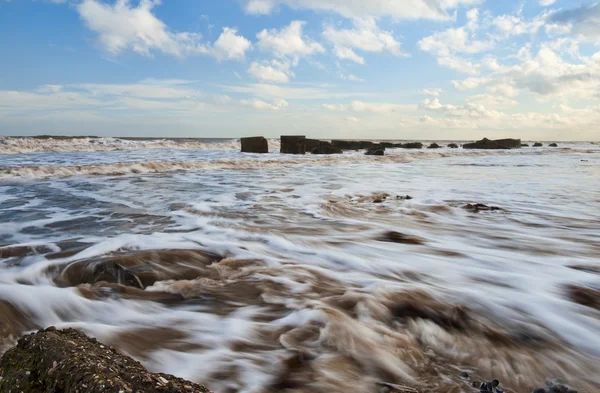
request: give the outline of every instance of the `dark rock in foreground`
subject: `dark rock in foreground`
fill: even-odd
[[[464,144],[462,148],[469,149],[513,149],[521,147],[521,139],[512,139],[490,140],[485,138],[481,140],[473,143]]]
[[[415,142],[411,143],[399,144],[398,147],[406,149],[419,149],[423,148],[423,144],[419,142]]]
[[[0,393],[18,392],[33,393],[75,392],[98,393],[140,392],[149,393],[211,393],[206,387],[170,375],[150,373],[139,363],[108,346],[104,345],[80,332],[73,329],[59,331],[54,328],[49,328],[21,338],[16,346],[5,353],[0,362]]]
[[[281,136],[281,143],[280,152],[283,154],[302,154],[302,155],[306,153],[306,136]]]
[[[452,149],[458,148],[460,147],[456,144],[452,143],[448,145],[448,148],[454,148]]]
[[[533,147],[542,147],[543,145],[544,144],[538,142],[534,144]]]
[[[551,147],[557,147],[559,146],[555,143],[552,143],[547,146]]]
[[[268,144],[267,140],[263,137],[248,137],[244,138],[241,138],[241,152],[250,153],[268,153]]]
[[[432,145],[431,143],[429,147],[428,145],[428,149],[437,149],[442,147],[436,143],[432,143]]]

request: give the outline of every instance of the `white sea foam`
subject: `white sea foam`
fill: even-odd
[[[22,247],[22,255],[0,259],[0,300],[14,305],[35,326],[74,326],[141,358],[148,367],[206,383],[215,391],[261,392],[287,372],[283,361],[301,353],[300,374],[312,382],[304,391],[336,391],[371,388],[380,375],[417,385],[428,383],[422,367],[432,357],[500,379],[520,392],[527,384],[510,380],[519,373],[521,380],[557,376],[597,384],[600,367],[600,312],[572,301],[565,290],[569,285],[596,286],[598,275],[572,266],[598,266],[600,210],[594,208],[600,201],[600,150],[575,144],[568,150],[535,149],[509,152],[431,151],[392,151],[384,158],[366,157],[361,151],[333,157],[265,155],[245,155],[235,151],[188,151],[173,149],[109,152],[100,156],[51,153],[32,170],[32,155],[13,155],[0,185],[1,246]],[[177,294],[186,300],[180,304],[154,302],[84,285],[80,289],[56,287],[51,273],[56,266],[147,250],[191,250],[209,251],[227,257],[221,262],[199,267],[199,277],[158,282],[144,291],[144,295]],[[426,318],[398,322],[389,310],[423,291],[433,298],[422,300],[425,309],[457,304],[468,306],[478,324],[463,333]],[[544,348],[494,346],[480,330],[490,327],[510,337],[520,334],[548,340]],[[424,239],[420,246],[379,241],[388,230]],[[71,255],[49,257],[75,240],[87,246]],[[503,210],[475,212],[464,209],[466,203],[483,203]],[[151,336],[154,329],[159,337],[137,347],[131,337]],[[160,337],[173,329],[179,334],[172,338]],[[26,252],[43,245],[51,251]]]

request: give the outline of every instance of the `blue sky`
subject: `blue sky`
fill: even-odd
[[[499,1],[481,0],[205,0],[0,0],[0,49],[4,55],[0,64],[0,135],[64,134],[74,135],[234,137],[253,134],[277,136],[283,133],[298,133],[316,137],[443,139],[517,136],[525,139],[600,140],[600,5],[596,1],[558,0]]]

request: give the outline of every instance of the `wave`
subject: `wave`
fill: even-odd
[[[347,152],[341,155],[321,156],[306,155],[302,156],[296,156],[273,154],[269,156],[263,155],[246,155],[242,154],[221,159],[214,159],[202,161],[154,161],[126,162],[84,165],[32,165],[8,167],[0,167],[0,179],[23,178],[33,179],[46,178],[66,178],[76,176],[121,176],[135,174],[173,172],[174,171],[214,170],[240,170],[305,165],[309,164],[324,165],[335,165],[340,163],[363,164],[379,164],[408,163],[419,159],[446,158],[454,157],[458,155],[474,157],[497,155],[527,155],[560,154],[560,150],[532,151],[502,151],[498,150],[464,151],[459,152],[442,150],[436,151],[407,151],[391,150],[388,155],[381,157],[366,156],[361,152]],[[212,147],[216,145],[226,149],[227,144],[207,144]],[[164,144],[152,145],[156,148],[163,147],[171,141]],[[208,145],[191,142],[197,145]],[[238,142],[232,142],[228,145],[233,145]]]
[[[45,138],[35,137],[0,137],[0,154],[19,154],[49,152],[86,152],[107,151],[141,149],[166,149],[207,150],[233,150],[240,149],[240,143],[238,139],[224,140],[220,141],[192,140],[188,139],[176,140],[172,139],[142,140],[134,140],[110,137],[104,137],[100,138],[96,137],[49,137]]]

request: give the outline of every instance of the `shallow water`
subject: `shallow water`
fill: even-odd
[[[600,382],[600,302],[592,305],[572,296],[572,287],[600,288],[600,146],[587,143],[561,143],[559,148],[525,148],[508,152],[453,149],[388,150],[385,157],[370,157],[356,151],[339,156],[283,156],[278,154],[254,155],[238,153],[236,141],[197,144],[162,142],[160,146],[128,141],[126,149],[66,148],[65,142],[47,152],[0,154],[0,312],[7,317],[0,324],[0,344],[11,345],[22,332],[46,326],[74,326],[138,358],[152,370],[171,373],[206,384],[216,392],[318,391],[377,391],[375,382],[382,381],[418,387],[423,392],[475,392],[459,375],[462,370],[481,380],[500,379],[506,391],[527,392],[550,378],[559,378],[584,392],[594,392]],[[121,282],[96,282],[85,275],[107,261],[130,269],[141,278],[143,290]],[[469,202],[495,206],[499,210],[464,209]],[[389,237],[390,230],[406,234]]]

